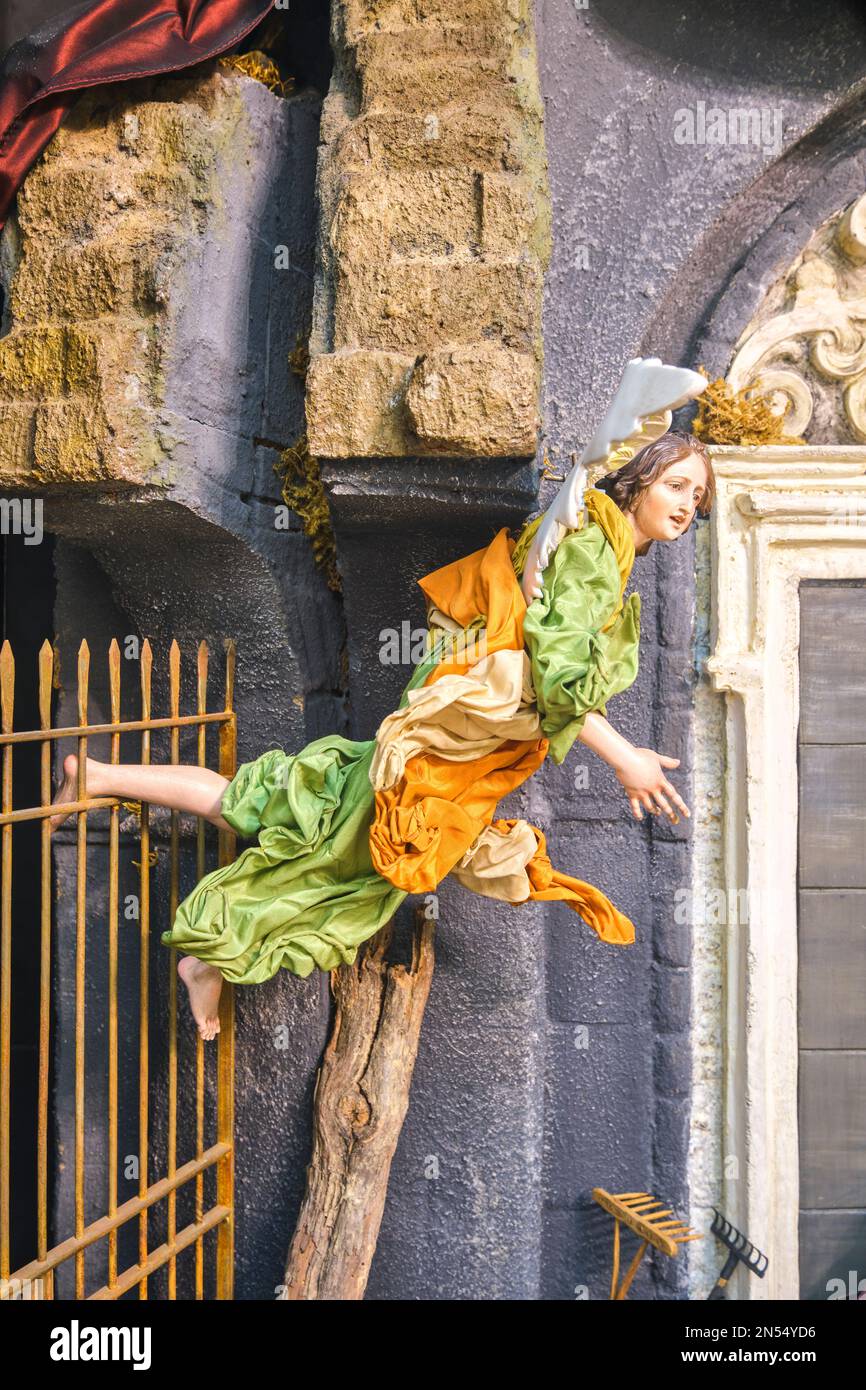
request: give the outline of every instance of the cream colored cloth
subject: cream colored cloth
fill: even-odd
[[[419,686],[409,692],[407,705],[385,717],[376,734],[377,746],[370,765],[369,779],[376,790],[392,787],[400,779],[410,758],[421,751],[430,752],[452,761],[469,761],[488,755],[508,740],[527,741],[540,738],[540,725],[531,678],[531,665],[525,650],[502,649],[473,664],[465,674],[444,675],[428,686]]]
[[[483,618],[479,618],[474,626],[465,627],[432,604],[427,604],[428,641],[432,647],[437,639],[446,639],[444,646],[447,660],[455,660],[460,653],[465,656],[467,666],[473,665],[487,656],[486,643],[487,630]]]
[[[482,831],[457,865],[451,871],[451,875],[464,887],[480,894],[503,901],[515,903],[526,901],[530,897],[531,885],[525,867],[537,852],[538,842],[533,828],[524,820],[517,820],[506,835],[489,825]]]

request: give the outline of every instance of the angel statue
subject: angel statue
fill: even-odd
[[[467,889],[509,903],[561,899],[606,942],[623,945],[634,941],[634,926],[598,889],[551,866],[542,831],[522,819],[496,818],[497,802],[528,779],[549,755],[559,765],[577,739],[612,766],[635,816],[664,814],[674,822],[690,813],[668,775],[680,760],[631,743],[606,721],[606,701],[632,684],[638,671],[639,595],[623,596],[634,561],[655,542],[676,542],[712,503],[715,483],[707,450],[693,435],[670,430],[671,411],[705,389],[705,378],[651,358],[630,360],[605,418],[545,514],[526,524],[516,541],[503,526],[486,546],[418,579],[427,607],[428,643],[395,709],[366,742],[327,734],[294,753],[272,748],[240,768],[231,780],[198,765],[118,765],[87,758],[85,776],[89,795],[135,799],[203,817],[216,826],[255,840],[235,861],[206,874],[180,906],[162,941],[182,954],[178,964],[200,1035],[208,1041],[219,1031],[218,1004],[223,978],[239,984],[263,983],[282,967],[301,977],[354,962],[359,945],[386,924],[407,894],[429,894],[449,874]],[[55,804],[76,800],[77,757],[69,754]],[[70,814],[60,809],[51,820],[53,829]],[[586,487],[591,472],[599,476],[599,487]]]

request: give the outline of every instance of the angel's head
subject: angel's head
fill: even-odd
[[[687,531],[696,514],[707,515],[711,508],[715,492],[715,480],[707,447],[694,436],[686,432],[668,431],[636,453],[626,465],[602,478],[596,485],[614,500],[631,524],[637,554],[645,554],[654,540],[662,542],[676,540]]]

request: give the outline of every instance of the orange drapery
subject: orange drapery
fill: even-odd
[[[491,754],[471,762],[454,761],[424,752],[408,759],[402,777],[390,788],[376,792],[374,817],[370,830],[370,853],[376,871],[407,893],[429,893],[452,870],[484,828],[492,824],[498,801],[523,783],[544,761],[550,742],[543,736],[528,742],[507,741]],[[515,543],[502,527],[489,545],[427,575],[418,582],[429,603],[466,628],[480,615],[485,618],[485,655],[504,648],[522,650],[525,601],[510,559]],[[604,940],[625,945],[634,940],[634,927],[597,888],[554,870],[546,853],[543,833],[533,826],[539,850],[527,866],[532,899],[566,901]],[[466,659],[442,659],[425,678],[428,685],[448,674],[466,672]],[[513,822],[499,821],[505,829]]]

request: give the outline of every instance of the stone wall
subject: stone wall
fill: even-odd
[[[307,409],[312,452],[326,457],[426,455],[533,456],[539,427],[542,274],[550,250],[542,107],[537,82],[531,5],[525,0],[470,0],[458,10],[444,0],[418,7],[408,0],[371,4],[342,0],[331,9],[335,72],[324,110],[318,180],[321,220]]]
[[[216,69],[208,79],[131,85],[124,93],[99,90],[82,98],[26,181],[5,245],[7,283],[6,334],[0,344],[0,480],[11,482],[107,481],[165,486],[177,480],[178,451],[196,445],[201,425],[217,426],[252,447],[257,436],[291,443],[286,418],[290,402],[301,400],[301,383],[292,384],[285,362],[255,355],[248,320],[267,317],[292,278],[260,274],[255,280],[249,242],[267,226],[274,174],[265,155],[291,136],[290,107],[252,81]],[[238,149],[248,149],[252,158],[238,162]]]

